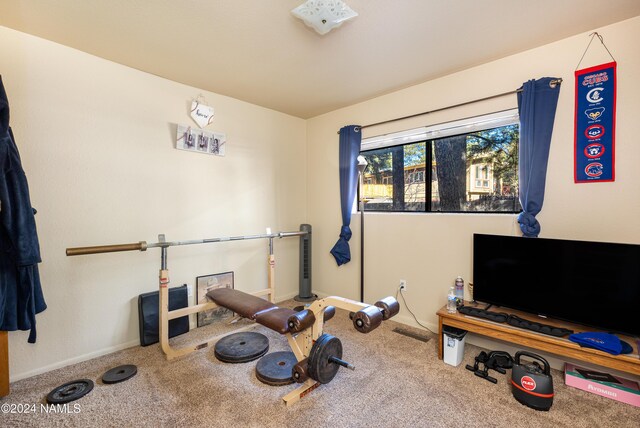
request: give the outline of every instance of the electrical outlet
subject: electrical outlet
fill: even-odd
[[[407,291],[407,281],[403,279],[400,280],[399,290],[402,291]]]

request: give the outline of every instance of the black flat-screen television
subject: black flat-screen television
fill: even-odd
[[[476,301],[586,325],[600,331],[640,336],[640,245],[539,238],[474,234],[473,243],[473,296]]]

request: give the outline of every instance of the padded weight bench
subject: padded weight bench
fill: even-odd
[[[207,295],[216,305],[230,309],[242,317],[252,320],[287,337],[288,342],[298,362],[292,370],[292,376],[301,386],[283,397],[287,405],[293,404],[321,384],[329,383],[334,378],[340,366],[352,369],[356,368],[342,359],[342,344],[338,338],[322,332],[323,324],[335,315],[336,307],[350,311],[354,327],[361,333],[369,333],[380,325],[382,321],[390,318],[399,312],[399,303],[391,296],[370,305],[335,296],[314,301],[308,308],[299,312],[286,308],[281,308],[272,303],[261,298],[235,289],[222,288],[208,291]]]
[[[297,333],[312,326],[315,321],[315,315],[308,309],[298,312],[288,308],[281,308],[270,302],[262,298],[233,289],[225,288],[219,288],[208,292],[207,296],[216,304],[231,310],[240,316],[255,321],[264,326],[281,334],[292,333]],[[327,321],[335,315],[336,309],[332,306],[327,306],[323,313],[324,321]]]

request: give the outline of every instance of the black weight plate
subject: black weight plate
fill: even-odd
[[[315,342],[311,350],[309,357],[308,368],[309,376],[313,379],[323,384],[330,382],[335,376],[340,367],[339,365],[329,361],[330,357],[342,358],[342,344],[338,338],[328,334],[322,334]]]
[[[104,373],[102,377],[103,383],[108,384],[112,384],[121,382],[127,380],[132,377],[136,375],[137,371],[137,366],[133,365],[122,365],[111,369]]]
[[[297,360],[294,353],[289,351],[283,351],[279,352],[273,352],[262,357],[258,362],[256,366],[256,377],[263,383],[274,386],[280,386],[295,383],[292,374],[293,367],[297,362]]]
[[[242,363],[252,361],[266,354],[269,348],[269,342],[267,337],[262,334],[254,332],[240,332],[228,335],[221,339],[215,344],[214,353],[217,359],[223,362],[232,363]]]
[[[93,389],[94,385],[93,381],[88,379],[79,379],[59,386],[51,391],[47,396],[47,402],[51,404],[62,404],[77,400],[77,399],[81,398],[87,394]]]

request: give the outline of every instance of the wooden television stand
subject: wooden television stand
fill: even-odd
[[[445,305],[437,313],[439,320],[439,336],[438,355],[439,359],[443,359],[443,325],[459,328],[470,332],[549,353],[560,357],[570,358],[629,373],[640,375],[640,362],[638,346],[635,338],[617,335],[623,340],[633,346],[632,354],[619,355],[615,356],[595,349],[583,347],[569,340],[567,336],[560,338],[512,326],[506,323],[497,323],[485,319],[465,315],[458,313],[448,313]],[[489,311],[508,313],[530,321],[570,329],[576,333],[593,330],[588,327],[547,318],[542,318],[520,311],[497,307]],[[464,305],[485,309],[486,304],[476,304],[465,301]]]

